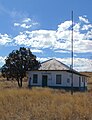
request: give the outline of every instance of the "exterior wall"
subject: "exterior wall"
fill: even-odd
[[[48,79],[47,82],[47,86],[52,87],[56,87],[61,88],[59,87],[63,88],[61,87],[67,87],[71,88],[71,73],[66,71],[30,71],[29,74],[29,80],[31,76],[31,86],[42,86],[42,75],[47,75]],[[84,76],[76,75],[78,74],[73,74],[73,87],[78,88],[79,88],[79,76],[80,78],[80,87],[84,87],[84,85],[87,87],[86,76],[85,79],[85,80],[82,80],[85,78],[83,78]],[[59,73],[62,77],[62,81],[61,84],[56,84],[56,75],[58,75]],[[36,83],[37,84],[33,83],[33,74],[38,74],[38,82]],[[69,83],[68,81],[69,79]],[[84,82],[85,81],[85,85]]]

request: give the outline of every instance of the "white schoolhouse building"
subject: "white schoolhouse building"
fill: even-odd
[[[73,72],[73,89],[76,90],[86,90],[87,88],[87,76],[84,75],[74,70],[73,71],[69,68],[71,67],[69,67],[61,62],[55,59],[52,59],[48,60],[44,62],[42,62],[40,66],[37,70],[33,70],[28,72],[28,83],[30,87],[35,86],[44,87],[59,88],[67,89],[71,89],[72,73]]]

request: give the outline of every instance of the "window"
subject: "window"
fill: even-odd
[[[85,81],[85,77],[83,76],[82,78],[82,82],[84,82]]]
[[[67,79],[67,83],[70,83],[70,79],[68,77]]]
[[[37,73],[36,75],[35,73],[33,76],[33,83],[37,83],[38,77]]]
[[[56,84],[61,84],[61,75],[56,75]]]

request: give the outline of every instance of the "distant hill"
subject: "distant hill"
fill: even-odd
[[[79,72],[82,74],[86,75],[90,77],[92,77],[92,72]]]

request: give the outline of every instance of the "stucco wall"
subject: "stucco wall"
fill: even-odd
[[[31,85],[42,86],[42,75],[47,75],[48,77],[47,87],[48,86],[57,86],[61,87],[59,86],[67,87],[71,87],[71,77],[71,73],[64,71],[30,71],[29,74],[29,80],[31,76]],[[81,87],[84,87],[84,81],[83,83],[82,76],[75,74],[73,74],[73,86],[75,87],[79,87],[79,77],[81,77]],[[62,83],[60,84],[56,84],[56,76],[57,74],[61,74],[62,76]],[[33,74],[38,74],[38,81],[35,85],[33,82]],[[68,78],[70,81],[68,83],[67,80]],[[86,87],[87,85],[87,83],[85,83]]]

